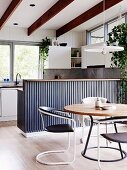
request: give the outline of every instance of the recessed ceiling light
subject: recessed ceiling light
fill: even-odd
[[[13,23],[13,25],[17,26],[19,24],[17,23]]]
[[[35,7],[35,4],[30,4],[31,7]]]

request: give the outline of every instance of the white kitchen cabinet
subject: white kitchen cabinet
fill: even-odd
[[[17,116],[17,90],[12,88],[2,88],[1,91],[1,107],[2,117],[5,117],[9,120],[15,120]]]
[[[94,65],[98,66],[96,65],[100,66],[98,65],[103,65],[107,68],[111,66],[111,60],[112,54],[110,53],[106,53],[108,54],[104,55],[100,53],[86,52],[84,51],[84,47],[82,47],[82,53],[81,51],[82,55],[82,68],[87,68],[87,66],[96,66]]]
[[[47,63],[47,69],[71,69],[71,47],[57,46],[49,46],[49,49]]]

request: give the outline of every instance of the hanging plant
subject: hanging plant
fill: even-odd
[[[43,77],[44,75],[45,61],[47,60],[49,48],[50,43],[50,39],[47,38],[47,36],[44,40],[43,38],[42,41],[39,45],[39,55],[40,59],[39,68],[39,78],[45,78]]]
[[[46,38],[41,40],[43,41],[40,43],[40,59],[44,61],[42,62],[45,62],[46,58],[47,60],[49,48],[50,42],[50,38],[49,40],[46,36]]]
[[[116,26],[111,30],[113,31],[109,33],[109,37],[108,44],[111,45],[118,45],[124,47],[124,51],[116,52],[113,53],[111,60],[112,62],[111,66],[114,67],[114,66],[120,68],[121,76],[120,89],[119,96],[120,102],[125,103],[126,101],[127,84],[127,24],[125,23],[122,24],[117,26]]]

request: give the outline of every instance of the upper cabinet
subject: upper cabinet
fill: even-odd
[[[104,55],[100,53],[85,52],[84,49],[84,47],[80,48],[73,48],[65,46],[49,46],[49,53],[47,61],[46,66],[45,68],[50,69],[63,69],[80,68],[85,68],[94,66],[95,67],[103,67],[107,68],[111,66],[111,58],[112,54],[110,53],[106,53],[108,54]]]
[[[47,69],[71,69],[71,47],[63,46],[49,46],[49,53],[47,61]]]

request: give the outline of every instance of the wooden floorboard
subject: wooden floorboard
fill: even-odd
[[[17,121],[15,120],[11,120],[13,121],[0,121],[0,127],[15,126],[17,125]]]
[[[73,164],[69,165],[51,166],[43,165],[35,161],[35,156],[42,151],[57,149],[60,149],[66,146],[67,142],[67,135],[65,134],[60,135],[56,134],[45,133],[44,135],[38,137],[34,137],[26,138],[22,136],[19,130],[16,126],[9,126],[7,127],[0,127],[0,170],[54,170],[96,170],[98,169],[97,162],[85,159],[86,158],[82,157],[81,152],[83,150],[84,144],[80,144],[79,140],[81,135],[81,129],[77,129],[76,146],[77,151],[76,156],[76,160]],[[125,160],[113,163],[102,163],[102,167],[106,170],[127,170],[127,159],[125,159]],[[70,155],[73,151],[72,146],[72,142],[71,145],[70,153],[65,155],[47,157],[48,162],[49,161],[53,160],[52,161],[69,159]],[[113,151],[101,151],[101,157],[107,158],[114,157],[119,157],[119,153],[117,151],[117,153]],[[92,137],[90,144],[90,146],[96,145],[96,137]],[[96,156],[96,151],[90,150],[92,151],[88,151],[88,155],[89,154],[93,156]],[[127,151],[127,144],[123,144],[123,148]],[[105,144],[105,140],[101,138],[101,144]],[[127,127],[119,127],[123,130],[127,130]],[[111,142],[110,146],[117,146],[112,143]],[[71,136],[71,143],[73,139],[72,137],[74,136]],[[95,131],[92,133],[95,134]],[[88,131],[86,128],[86,132]]]

